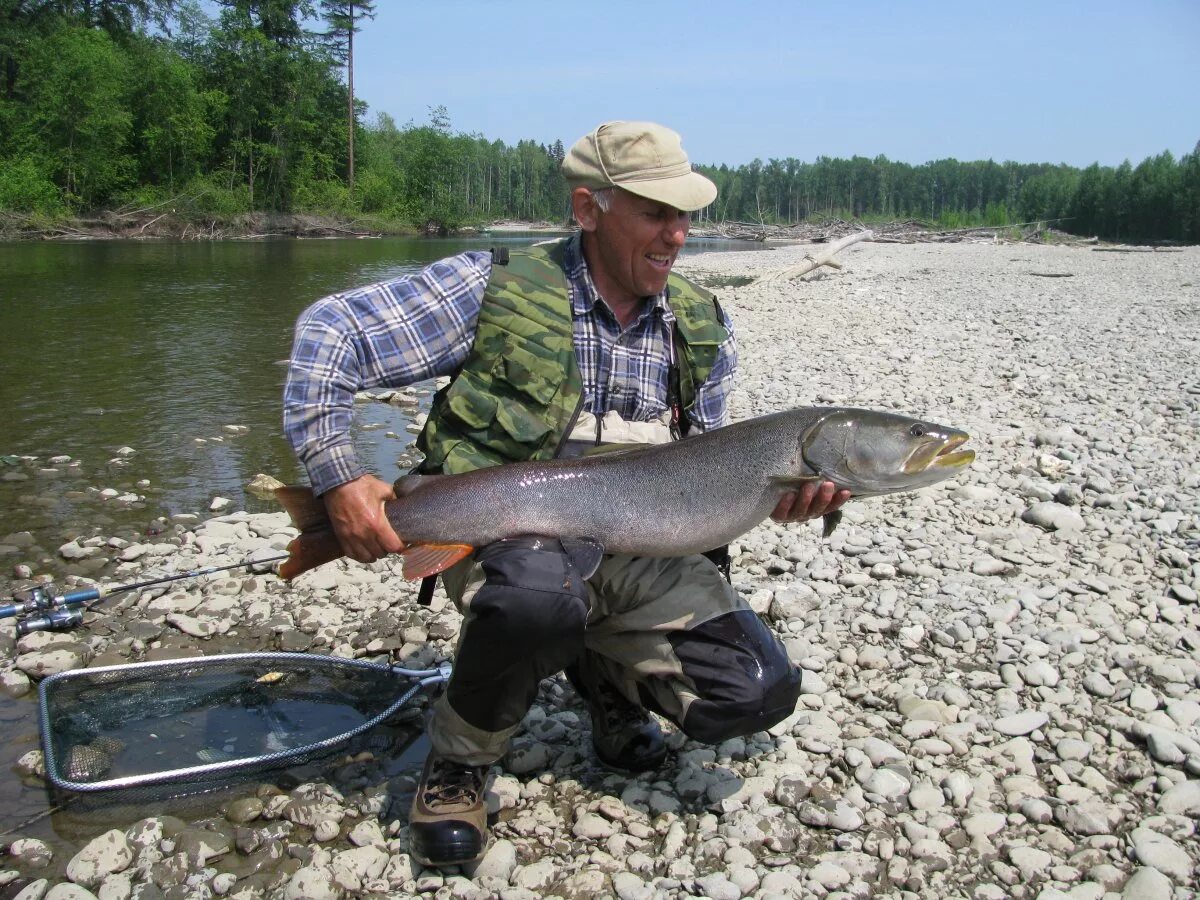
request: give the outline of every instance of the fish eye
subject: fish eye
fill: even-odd
[[[921,423],[912,425],[909,431],[910,435],[914,437],[921,437],[927,433],[927,429],[925,425]]]

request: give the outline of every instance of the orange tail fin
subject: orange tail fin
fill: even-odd
[[[301,532],[287,547],[290,557],[278,568],[279,577],[289,581],[308,570],[340,558],[345,555],[334,531],[323,502],[314,496],[310,488],[295,486],[285,486],[275,490],[275,496],[291,517],[292,522]],[[403,574],[406,579],[418,579],[442,572],[474,551],[474,547],[464,544],[413,544],[400,551],[404,556]]]
[[[342,557],[344,553],[333,529],[323,502],[314,496],[310,488],[295,486],[285,486],[275,490],[275,496],[291,517],[292,523],[302,533],[290,542],[287,549],[290,556],[278,569],[279,576],[285,580],[290,580],[308,570]]]

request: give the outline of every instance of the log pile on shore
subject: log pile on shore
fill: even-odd
[[[957,229],[939,229],[927,223],[912,219],[869,225],[873,235],[869,240],[879,243],[950,243],[967,242],[1014,243],[1097,244],[1096,237],[1080,237],[1048,227],[1047,222],[1032,222],[998,226],[986,226]],[[766,223],[738,222],[724,222],[709,226],[695,226],[691,232],[692,236],[714,237],[775,243],[827,243],[868,228],[862,221],[836,218],[817,222],[803,222],[785,225]]]

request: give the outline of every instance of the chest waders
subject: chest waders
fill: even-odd
[[[415,444],[425,456],[418,472],[455,474],[511,462],[559,457],[584,405],[582,377],[575,354],[570,290],[564,267],[564,252],[569,238],[510,253],[494,250],[492,270],[483,299],[473,345],[466,361],[450,382],[434,398],[428,419]],[[668,375],[667,404],[671,413],[673,438],[686,436],[697,389],[711,374],[720,346],[729,337],[716,296],[675,273],[668,277],[668,303],[676,320],[673,330],[673,363]],[[431,581],[423,583],[419,598],[425,603],[433,590]]]

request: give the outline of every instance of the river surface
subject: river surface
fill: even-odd
[[[39,575],[104,574],[64,562],[56,549],[68,540],[100,534],[135,538],[160,517],[184,512],[207,516],[214,496],[231,500],[230,510],[266,511],[275,506],[246,492],[245,485],[260,471],[290,483],[302,478],[280,425],[280,401],[295,318],[313,300],[340,290],[401,275],[449,254],[503,244],[516,249],[548,236],[510,233],[468,239],[288,240],[261,242],[163,243],[156,242],[0,243],[0,603],[15,589],[14,565],[27,564]],[[21,783],[10,767],[24,752],[37,747],[36,696],[12,699],[0,696],[0,832],[16,827],[47,806],[36,784]],[[398,476],[397,458],[413,440],[406,412],[385,403],[356,404],[355,442],[361,461],[383,478]],[[700,239],[689,242],[688,252],[758,248],[756,244]],[[22,833],[51,837],[48,821],[22,828]],[[104,491],[142,498],[127,503],[104,496]],[[236,435],[225,428],[236,425],[249,429]]]

